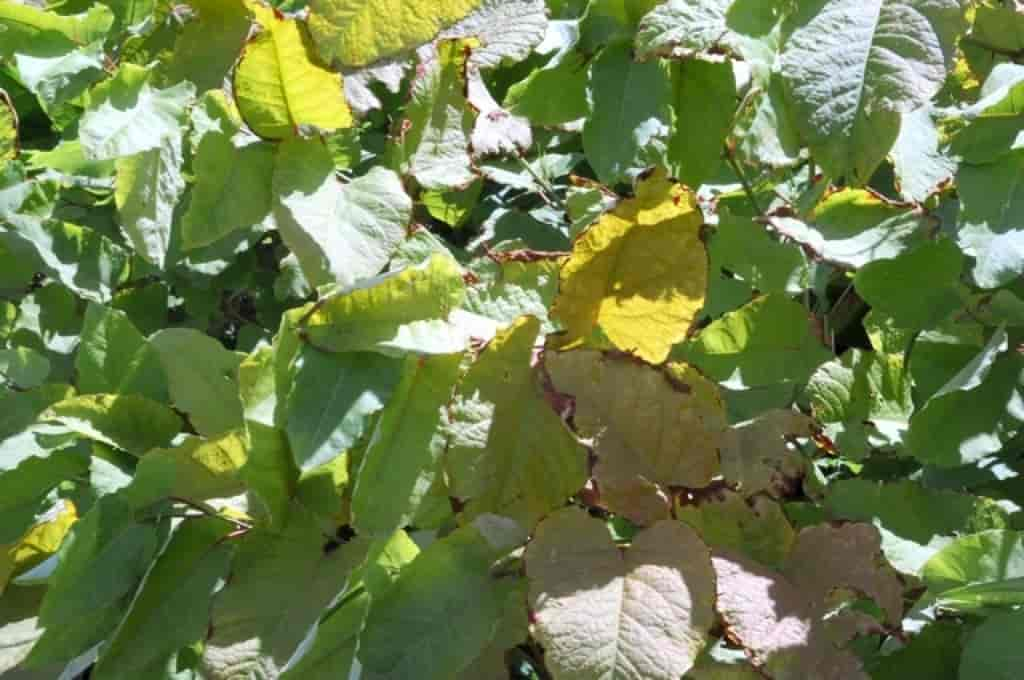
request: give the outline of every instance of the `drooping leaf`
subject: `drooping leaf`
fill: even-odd
[[[554,678],[638,677],[663,680],[675,680],[692,667],[714,620],[714,578],[707,549],[693,531],[681,523],[666,520],[637,535],[625,553],[616,546],[604,523],[577,509],[565,509],[549,517],[539,527],[524,556],[530,581],[530,602],[536,618],[536,635],[546,651],[545,660]],[[587,635],[579,634],[583,626]]]
[[[425,354],[447,354],[462,351],[467,347],[471,329],[462,328],[452,320],[452,312],[465,298],[465,285],[459,267],[448,255],[434,255],[421,265],[408,268],[365,281],[349,290],[323,300],[302,319],[300,331],[304,339],[320,349],[334,352],[357,351],[372,351],[388,354],[420,353]]]
[[[219,581],[226,576],[233,547],[222,539],[230,532],[230,524],[216,517],[182,522],[147,573],[139,591],[122,623],[104,650],[93,672],[97,678],[133,678],[156,662],[170,658],[179,649],[206,635],[210,611],[210,598]]]
[[[670,174],[689,186],[698,187],[713,176],[721,161],[726,136],[732,128],[735,116],[736,84],[731,62],[711,63],[700,60],[690,60],[672,66],[673,90],[672,100],[675,120],[666,155],[666,161]]]
[[[183,27],[175,40],[173,52],[166,67],[168,80],[175,83],[186,81],[193,83],[199,93],[220,88],[240,55],[251,27],[249,11],[244,0],[189,0],[190,5],[197,16]]]
[[[103,394],[73,397],[53,404],[41,415],[42,419],[58,423],[83,437],[122,449],[137,456],[142,456],[154,448],[165,447],[180,430],[182,425],[181,419],[169,408],[140,395]]]
[[[300,126],[310,126],[328,131],[352,126],[353,120],[344,96],[341,76],[324,68],[317,60],[305,25],[293,19],[280,18],[270,13],[261,13],[261,32],[247,45],[234,75],[235,96],[241,114],[254,132],[267,139],[286,139],[295,136]]]
[[[137,253],[158,268],[165,268],[173,237],[175,208],[186,186],[182,171],[183,161],[182,140],[176,132],[164,137],[158,147],[129,157],[119,159],[117,163],[117,186],[115,198],[122,227]]]
[[[366,432],[370,416],[384,408],[401,377],[402,365],[398,360],[371,353],[330,354],[305,345],[297,356],[294,383],[288,399],[287,434],[292,451],[299,468],[306,471],[330,462],[355,445]]]
[[[566,334],[557,340],[563,348],[599,343],[603,335],[613,346],[653,363],[664,362],[672,345],[685,337],[703,304],[707,286],[707,257],[701,238],[702,216],[691,193],[666,179],[662,170],[638,184],[636,198],[624,201],[576,240],[572,255],[562,268],[560,291],[551,314],[565,324]]]
[[[489,344],[459,384],[449,410],[447,428],[450,435],[446,457],[446,467],[453,496],[468,500],[467,512],[472,516],[489,513],[513,517],[529,528],[582,487],[585,480],[585,454],[544,398],[531,361],[540,328],[539,321],[532,317],[523,317]]]
[[[357,476],[352,498],[352,524],[358,531],[371,535],[387,535],[411,523],[422,501],[440,471],[439,464],[447,442],[440,428],[460,370],[462,356],[458,355],[445,355],[434,357],[408,357],[404,362],[402,377],[371,435]]]

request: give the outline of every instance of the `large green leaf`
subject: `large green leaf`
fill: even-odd
[[[238,386],[238,368],[242,358],[227,350],[215,340],[197,331],[189,329],[167,329],[154,334],[149,340],[150,346],[154,348],[167,375],[169,391],[172,403],[187,414],[193,426],[203,435],[214,436],[241,427],[243,420],[242,406]]]
[[[695,339],[677,350],[678,357],[692,363],[718,382],[733,389],[747,389],[788,381],[801,382],[830,355],[813,333],[806,309],[782,295],[774,294],[759,298],[739,309],[724,316],[701,331]]]
[[[104,650],[92,674],[98,678],[133,678],[155,663],[168,659],[180,648],[206,636],[210,612],[210,599],[219,582],[227,573],[234,546],[223,540],[232,526],[222,519],[206,518],[182,523],[149,570],[125,618]]]
[[[275,212],[283,239],[298,258],[306,278],[313,285],[338,284],[345,287],[380,273],[404,238],[412,215],[412,203],[396,174],[384,168],[375,168],[366,175],[344,185],[336,179],[334,164],[327,148],[318,141],[295,141],[285,142],[277,152],[273,184],[276,201]]]
[[[381,596],[374,598],[360,641],[358,657],[364,669],[376,677],[400,678],[413,676],[427,680],[445,680],[456,677],[484,648],[494,635],[501,618],[506,595],[516,582],[510,578],[496,579],[491,574],[490,568],[495,559],[512,547],[493,541],[486,528],[469,525],[432,544],[401,572],[393,586]],[[446,621],[442,627],[435,622]]]
[[[1016,611],[1001,614],[987,620],[973,632],[965,645],[960,667],[959,680],[1010,680],[1016,677],[1024,666],[1024,656],[1016,642],[1024,631],[1024,612]]]
[[[201,136],[192,166],[197,180],[187,211],[182,218],[181,235],[183,249],[190,250],[209,245],[236,231],[267,225],[271,221],[274,150],[268,145],[255,143],[251,137],[242,142],[235,139],[242,125],[234,106],[218,91],[205,95],[200,104],[202,111],[203,123],[211,126],[210,132]]]
[[[160,534],[167,530],[138,520],[132,508],[115,496],[107,496],[99,501],[72,529],[58,556],[58,562],[39,612],[39,624],[45,631],[30,653],[26,664],[35,667],[49,663],[71,660],[105,638],[118,625],[131,601],[136,587],[144,576],[160,545]]]
[[[961,8],[959,0],[812,0],[802,3],[789,20],[788,37],[780,62],[799,132],[822,167],[833,177],[844,176],[855,184],[865,184],[895,142],[900,129],[900,114],[918,109],[940,90],[951,63],[954,39],[961,26]]]
[[[321,614],[334,598],[343,593],[353,571],[366,557],[369,543],[361,538],[328,550],[325,539],[312,517],[301,506],[293,505],[287,524],[280,534],[261,529],[250,531],[240,543],[233,558],[229,584],[213,598],[212,636],[207,639],[201,662],[202,673],[211,680],[226,680],[239,677],[276,678]]]
[[[42,419],[58,423],[85,438],[119,448],[137,456],[143,456],[152,449],[169,445],[172,439],[181,429],[182,421],[170,408],[139,395],[100,394],[74,397],[53,404],[41,415]]]
[[[119,159],[117,163],[117,185],[115,197],[122,228],[137,253],[158,268],[165,268],[173,237],[175,209],[186,185],[182,172],[183,162],[182,141],[179,133],[170,133],[160,141],[158,147],[132,156]]]
[[[82,336],[75,362],[79,388],[83,394],[138,394],[160,402],[168,402],[167,380],[155,349],[150,345],[124,312],[92,303],[87,309],[82,330]]]
[[[588,92],[590,112],[583,129],[583,146],[587,159],[602,182],[610,185],[629,179],[647,166],[658,163],[665,152],[671,121],[672,82],[668,69],[657,60],[640,63],[634,61],[629,43],[620,42],[607,47],[591,65]]]
[[[150,71],[132,64],[124,64],[117,72],[114,78],[99,85],[90,93],[89,107],[82,116],[79,129],[80,140],[86,157],[93,160],[102,160],[128,156],[160,148],[166,138],[180,136],[180,127],[195,93],[192,83],[184,82],[166,89],[155,88],[150,81]]]

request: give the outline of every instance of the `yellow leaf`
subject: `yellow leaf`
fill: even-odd
[[[78,519],[76,506],[69,501],[62,501],[48,516],[31,528],[15,543],[0,547],[0,593],[2,593],[10,578],[35,566],[57,551],[69,529]]]
[[[639,184],[636,198],[627,200],[580,236],[562,270],[560,292],[553,309],[553,316],[564,323],[567,332],[559,340],[563,349],[585,345],[602,346],[605,338],[615,347],[653,363],[663,363],[674,344],[683,339],[704,304],[708,280],[708,257],[700,235],[703,219],[692,192],[666,178],[661,170]]]
[[[433,39],[441,30],[463,18],[478,6],[482,0],[313,0],[308,21],[311,33],[323,58],[329,62],[337,61],[344,66],[355,67],[368,65],[380,59],[415,48]]]
[[[239,109],[246,122],[260,136],[271,139],[281,139],[295,136],[298,126],[311,126],[326,130],[352,127],[353,119],[344,95],[341,75],[328,70],[316,61],[311,42],[305,28],[295,20],[282,20],[264,10],[255,13],[264,30],[252,40],[246,48],[235,75],[235,94]]]

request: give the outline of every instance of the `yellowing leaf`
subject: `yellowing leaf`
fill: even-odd
[[[343,66],[355,67],[368,65],[380,59],[412,49],[433,39],[441,30],[466,16],[480,4],[480,0],[312,0],[309,21],[310,31],[324,60],[328,62],[339,61]]]
[[[57,551],[69,529],[78,519],[76,506],[68,501],[60,501],[42,520],[32,527],[16,542],[7,546],[0,546],[0,594],[4,590],[9,579],[14,575],[29,569]]]
[[[577,680],[596,678],[611,680],[677,680],[692,667],[714,621],[715,582],[708,549],[691,529],[680,521],[663,521],[637,535],[628,551],[619,550],[603,522],[574,507],[555,513],[540,525],[524,556],[530,581],[530,604],[536,616],[536,637],[545,649],[545,661],[554,680]]]
[[[680,364],[665,370],[587,350],[557,353],[549,352],[544,360],[556,390],[575,397],[575,426],[582,436],[591,438],[598,461],[594,471],[605,505],[641,524],[653,519],[649,509],[659,486],[706,487],[719,472],[719,448],[723,445],[726,429],[725,409],[717,387],[689,366]]]
[[[266,139],[281,139],[295,136],[298,126],[311,126],[326,130],[350,127],[354,123],[344,95],[341,75],[328,70],[316,62],[311,43],[304,27],[294,20],[271,19],[265,11],[257,15],[263,23],[263,31],[252,40],[246,48],[235,75],[235,96],[242,116],[255,132]]]
[[[600,343],[602,334],[617,348],[634,354],[652,363],[664,362],[672,345],[683,339],[704,303],[708,279],[708,259],[700,234],[703,219],[692,193],[667,179],[663,171],[638,184],[636,198],[624,201],[578,239],[561,275],[561,290],[552,314],[563,321],[567,331],[561,340],[563,348]]]
[[[5,91],[0,90],[0,162],[11,160],[17,155],[18,147],[18,121],[16,112],[13,105]]]
[[[584,485],[586,456],[584,451],[545,400],[535,379],[531,360],[541,324],[535,317],[523,317],[493,340],[467,374],[452,403],[449,428],[452,435],[447,454],[447,466],[453,495],[469,500],[469,514],[495,513],[521,520],[527,527],[561,504]]]

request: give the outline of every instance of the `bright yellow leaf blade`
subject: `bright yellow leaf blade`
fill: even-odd
[[[553,315],[564,323],[567,332],[559,340],[563,349],[586,345],[601,346],[605,337],[615,347],[655,364],[663,362],[673,345],[684,338],[704,304],[708,282],[708,257],[701,235],[703,220],[692,192],[668,180],[662,170],[639,184],[636,197],[625,201],[580,236],[562,270],[560,292],[553,309]]]
[[[481,0],[313,0],[308,25],[321,55],[328,63],[336,62],[348,67],[360,67],[417,47],[433,39],[441,30],[463,18],[480,5]]]
[[[70,528],[78,519],[77,510],[73,503],[64,501],[41,521],[32,527],[15,543],[0,547],[0,593],[2,593],[10,578],[35,566],[57,551]]]
[[[329,71],[316,61],[312,44],[304,27],[294,20],[281,20],[264,11],[256,14],[264,29],[247,46],[235,74],[235,95],[240,112],[247,123],[259,136],[270,139],[283,139],[293,137],[300,126],[311,126],[325,130],[334,130],[353,126],[353,118],[345,98],[340,74]]]

